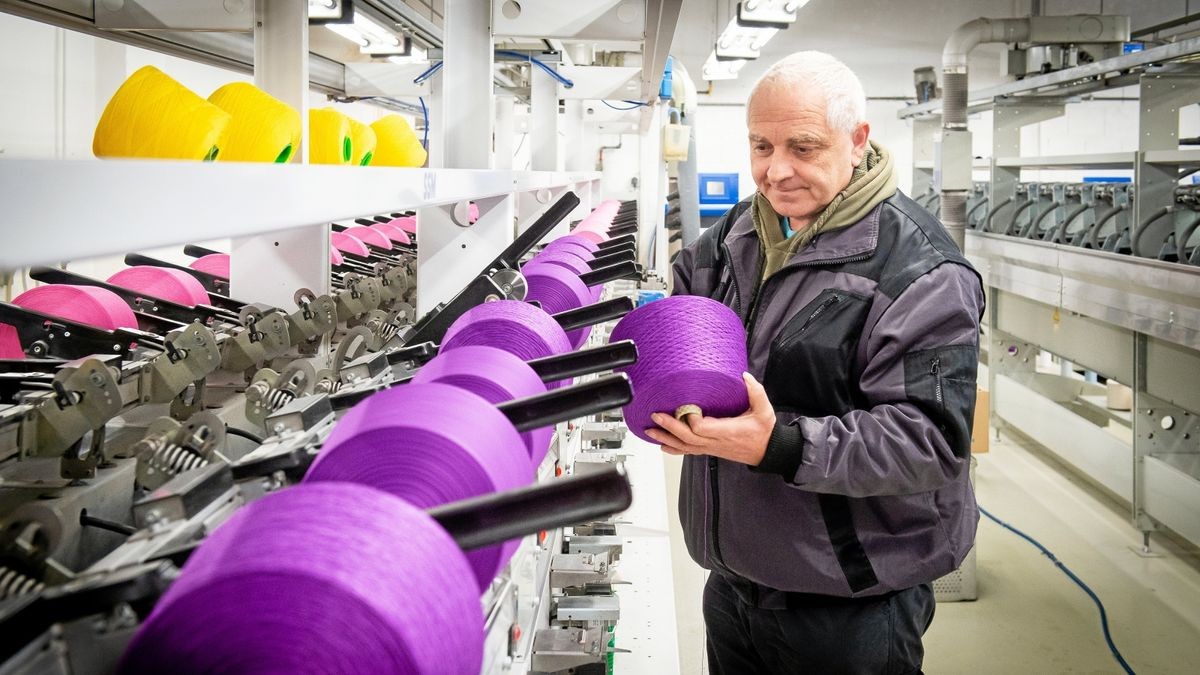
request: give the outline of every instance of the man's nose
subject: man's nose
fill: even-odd
[[[785,154],[776,152],[772,154],[768,168],[767,175],[768,181],[772,183],[778,183],[791,177],[795,173]]]

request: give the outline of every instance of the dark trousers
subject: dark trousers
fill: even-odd
[[[713,675],[790,674],[794,673],[896,675],[921,672],[923,656],[922,636],[933,619],[935,604],[931,585],[925,584],[877,598],[843,598],[789,594],[784,602],[761,602],[755,588],[714,572],[710,574],[703,596],[703,610],[706,626],[709,672]],[[774,610],[762,606],[784,606]]]

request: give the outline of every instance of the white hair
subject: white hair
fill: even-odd
[[[747,100],[747,116],[750,104],[759,90],[769,85],[783,86],[790,89],[802,87],[819,89],[826,96],[827,120],[831,128],[850,133],[865,119],[866,97],[860,80],[844,63],[827,53],[816,51],[800,51],[792,54],[774,63],[756,82]]]

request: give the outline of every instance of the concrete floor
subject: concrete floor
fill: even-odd
[[[1005,434],[989,453],[979,456],[976,479],[978,501],[985,509],[1040,541],[1097,593],[1107,609],[1114,641],[1136,673],[1195,673],[1200,662],[1200,557],[1194,549],[1177,545],[1165,536],[1152,536],[1152,548],[1163,557],[1143,558],[1130,548],[1141,544],[1141,535],[1131,527],[1128,509],[1061,469],[1054,460]],[[1033,546],[987,519],[981,519],[978,534],[979,599],[974,602],[940,604],[926,640],[926,672],[931,673],[1003,673],[1026,672],[1065,673],[1115,673],[1122,672],[1105,645],[1096,608],[1089,598]]]
[[[1036,538],[1092,587],[1106,605],[1114,641],[1137,673],[1195,673],[1200,663],[1200,556],[1194,548],[1182,546],[1159,534],[1152,537],[1152,548],[1162,557],[1144,558],[1130,549],[1141,544],[1141,535],[1129,525],[1128,509],[1069,474],[1047,456],[1006,435],[987,454],[978,456],[977,491],[981,506]],[[1121,673],[1104,642],[1097,611],[1088,597],[1032,545],[984,518],[978,530],[978,601],[939,604],[936,617],[926,639],[926,673]],[[687,556],[678,533],[678,518],[670,518],[680,673],[705,673],[703,631],[699,603],[704,574]],[[666,457],[667,505],[673,510],[678,490],[678,458]]]

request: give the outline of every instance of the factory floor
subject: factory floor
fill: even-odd
[[[978,502],[987,510],[1039,540],[1096,592],[1106,606],[1114,641],[1136,673],[1194,673],[1200,660],[1200,552],[1160,534],[1151,538],[1155,557],[1141,557],[1131,548],[1141,545],[1141,535],[1131,525],[1127,508],[1066,472],[1047,454],[1026,441],[1005,434],[978,458],[976,479]],[[1087,595],[1030,544],[986,518],[981,519],[978,532],[978,601],[939,603],[934,623],[925,638],[925,673],[1121,673],[1105,644],[1096,608]],[[673,511],[678,491],[679,458],[664,456],[667,510],[671,515],[671,552],[680,674],[700,675],[706,672],[700,597],[705,574],[686,555]],[[650,452],[656,449],[629,438],[630,450]]]

